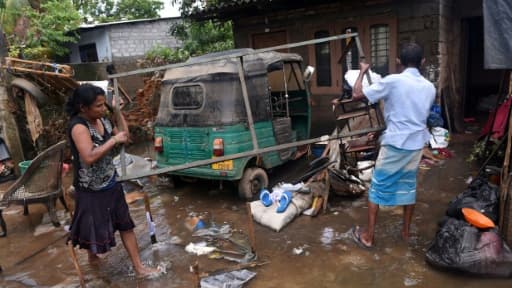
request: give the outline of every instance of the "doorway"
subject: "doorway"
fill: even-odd
[[[463,27],[465,27],[466,53],[465,61],[466,65],[465,86],[464,118],[482,116],[490,110],[495,108],[499,100],[498,97],[500,85],[504,78],[504,70],[490,70],[484,68],[484,44],[483,17],[475,17],[463,19]]]

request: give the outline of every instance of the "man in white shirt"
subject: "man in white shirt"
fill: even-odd
[[[386,128],[380,139],[381,146],[373,174],[368,199],[368,229],[363,229],[358,226],[352,229],[353,239],[359,244],[365,247],[372,247],[379,205],[391,206],[400,205],[404,208],[402,236],[405,241],[409,236],[409,230],[416,199],[416,176],[423,148],[430,138],[426,125],[427,118],[431,107],[435,99],[435,86],[420,74],[419,69],[424,62],[422,47],[415,43],[407,43],[401,47],[399,63],[405,68],[402,73],[390,75],[384,78],[379,82],[363,89],[362,81],[365,73],[369,68],[369,64],[360,63],[360,73],[353,90],[353,99],[367,98],[369,102],[375,103],[382,99],[384,103],[384,116]]]

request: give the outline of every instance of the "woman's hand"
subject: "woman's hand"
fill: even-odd
[[[122,131],[120,132],[119,132],[113,136],[116,143],[123,143],[121,144],[127,143],[129,139],[128,137],[128,133],[126,131]]]

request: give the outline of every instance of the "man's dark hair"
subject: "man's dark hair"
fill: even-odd
[[[400,55],[400,63],[406,67],[413,67],[420,68],[423,57],[423,50],[422,48],[419,44],[412,42],[404,44],[401,46]]]

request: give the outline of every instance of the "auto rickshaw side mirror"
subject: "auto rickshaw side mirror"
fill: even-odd
[[[308,82],[310,81],[312,76],[315,71],[315,67],[311,66],[307,66],[303,74],[303,77],[306,82]]]

